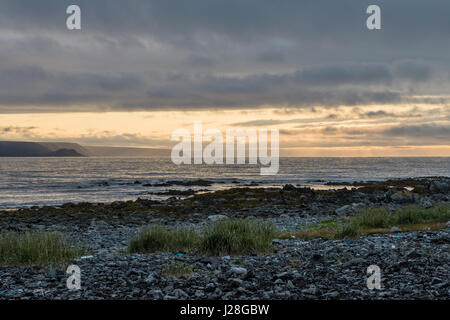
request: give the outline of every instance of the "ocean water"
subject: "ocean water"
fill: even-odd
[[[150,193],[172,189],[186,190],[190,188],[195,190],[202,189],[214,190],[256,182],[264,186],[280,185],[288,183],[306,185],[320,188],[321,184],[330,181],[352,181],[431,176],[450,176],[450,157],[400,158],[281,158],[279,173],[273,176],[261,176],[259,165],[174,165],[169,158],[0,158],[0,208],[11,208],[38,205],[56,205],[68,202],[110,202],[118,200],[133,200],[139,197],[159,199],[163,197]],[[142,185],[175,180],[195,180],[203,179],[215,182],[211,187],[174,186],[170,187],[146,187]],[[136,179],[142,184],[135,184]]]

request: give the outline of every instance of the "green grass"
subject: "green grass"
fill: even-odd
[[[384,208],[372,208],[374,209],[369,209],[358,214],[351,219],[351,224],[352,223],[361,228],[386,228],[392,225],[393,221],[393,215]]]
[[[20,265],[43,267],[48,267],[56,265],[62,265],[72,260],[88,253],[85,249],[71,246],[69,241],[60,233],[56,232],[46,232],[34,231],[32,232],[18,233],[14,232],[4,233],[0,234],[0,265],[11,266],[22,266]]]
[[[180,228],[170,230],[163,226],[148,226],[142,229],[140,233],[130,241],[127,252],[131,253],[166,252],[187,252],[197,249],[201,254],[210,255],[232,255],[268,253],[273,251],[272,240],[277,237],[283,239],[294,237],[299,238],[315,238],[319,237],[331,239],[357,239],[361,234],[382,233],[390,232],[390,227],[395,226],[401,227],[403,231],[412,230],[438,230],[444,227],[443,222],[450,220],[450,205],[442,204],[435,207],[426,209],[414,206],[406,207],[392,212],[383,208],[369,209],[360,213],[355,216],[345,220],[332,219],[325,220],[318,224],[307,226],[302,230],[294,233],[288,232],[278,232],[272,224],[259,221],[240,219],[226,219],[215,222],[201,232],[196,232],[192,229]]]
[[[384,208],[370,209],[360,213],[351,219],[351,223],[355,224],[361,228],[386,228],[398,225],[413,224],[418,224],[430,222],[444,222],[450,220],[450,205],[446,204],[442,204],[435,207],[425,209],[414,206],[405,207],[393,212],[390,212]]]
[[[239,254],[253,254],[269,252],[273,249],[272,244],[272,240],[276,237],[277,233],[275,227],[271,224],[255,221],[240,219],[225,219],[215,223],[208,228],[201,240],[200,249],[204,253],[212,255],[221,255],[228,254],[232,255]]]
[[[282,233],[277,237],[284,239],[293,237],[300,238],[314,238],[343,239],[357,239],[361,234],[384,233],[389,233],[392,226],[396,226],[405,231],[416,231],[439,230],[445,227],[444,223],[450,220],[450,204],[441,204],[431,208],[422,208],[415,206],[410,206],[399,209],[395,211],[390,211],[384,208],[372,208],[359,213],[355,216],[347,219],[344,225],[338,223],[338,220],[333,221],[323,221],[319,224],[305,226],[301,231],[293,233],[288,232]]]
[[[130,241],[128,248],[128,253],[170,252],[175,252],[179,251],[188,252],[194,249],[198,249],[200,253],[211,255],[225,255],[254,254],[268,252],[272,250],[272,240],[276,237],[277,233],[275,227],[271,224],[255,221],[240,219],[224,219],[216,222],[208,226],[202,233],[196,232],[193,229],[183,228],[174,229],[170,230],[163,226],[148,226],[143,228],[139,234]]]
[[[401,209],[394,215],[396,224],[417,224],[421,223],[434,221],[435,222],[444,222],[450,220],[450,205],[446,204],[446,205],[443,204],[432,208],[424,209],[420,209],[413,207],[408,207]]]
[[[152,226],[148,226],[143,228],[138,235],[131,240],[128,247],[128,252],[133,253],[165,252],[182,251],[189,251],[198,246],[199,240],[199,236],[193,229],[187,228],[167,229],[166,227],[158,225],[154,225]]]
[[[333,235],[334,239],[343,239],[348,240],[357,239],[360,235],[360,231],[357,225],[353,223],[352,223],[345,225],[336,231]]]

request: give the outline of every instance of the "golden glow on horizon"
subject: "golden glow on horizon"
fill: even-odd
[[[82,145],[132,146],[143,147],[171,147],[174,143],[170,141],[170,135],[176,128],[185,128],[192,131],[194,121],[201,120],[204,129],[216,128],[222,131],[229,127],[242,128],[267,128],[274,127],[280,129],[280,141],[281,155],[288,156],[450,156],[450,137],[445,138],[445,133],[429,132],[437,126],[448,126],[450,122],[450,108],[445,105],[391,105],[371,106],[324,108],[319,107],[300,109],[278,108],[235,110],[124,112],[43,113],[25,114],[0,114],[0,140],[53,141],[63,141],[76,142]],[[411,137],[400,130],[392,131],[393,127],[426,126],[429,136],[417,134],[411,129]]]

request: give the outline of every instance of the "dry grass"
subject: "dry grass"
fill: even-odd
[[[344,225],[340,225],[337,220],[333,222],[329,221],[320,225],[305,226],[305,230],[297,232],[285,232],[278,235],[279,239],[298,238],[302,239],[313,238],[338,239],[355,239],[364,234],[390,233],[391,227],[394,226],[398,227],[403,231],[436,231],[446,228],[445,222],[450,220],[450,205],[446,204],[442,204],[435,207],[425,209],[412,206],[405,207],[393,212],[390,212],[383,208],[370,209],[357,214],[355,217],[343,219]]]

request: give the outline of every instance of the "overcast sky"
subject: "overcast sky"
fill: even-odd
[[[63,139],[91,144],[108,144],[148,146],[168,146],[171,129],[199,120],[211,126],[274,127],[281,128],[281,147],[305,151],[320,148],[319,156],[351,148],[377,150],[376,155],[391,155],[393,151],[428,155],[432,154],[449,155],[450,127],[450,0],[370,0],[309,1],[241,0],[140,0],[38,1],[0,0],[0,139],[52,140]],[[71,3],[81,6],[81,31],[66,30],[66,9]],[[382,30],[368,30],[366,9],[371,3],[381,6]]]

